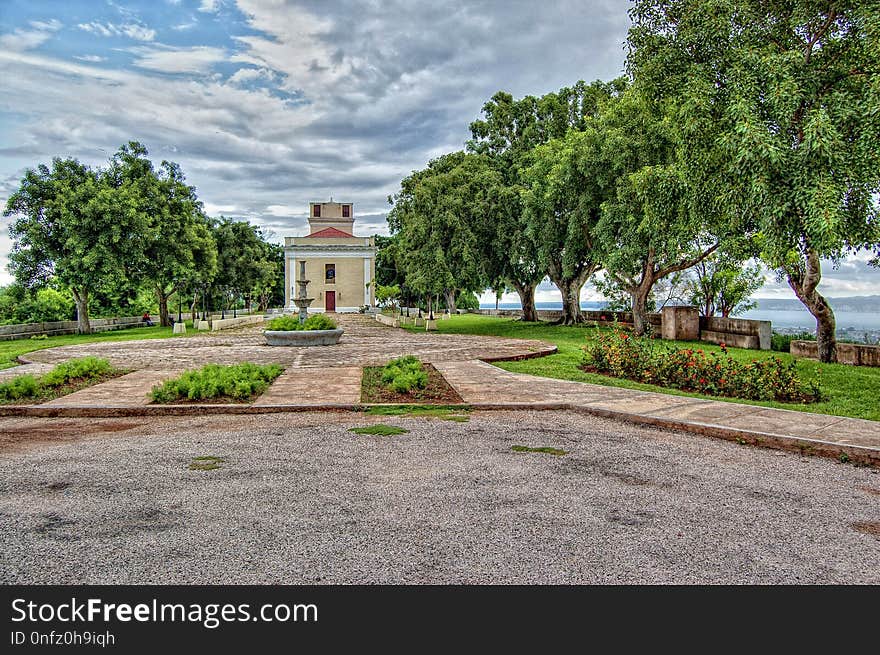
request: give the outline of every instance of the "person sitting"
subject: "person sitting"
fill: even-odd
[[[142,317],[142,321],[147,327],[151,327],[155,325],[154,324],[148,312],[145,312]]]

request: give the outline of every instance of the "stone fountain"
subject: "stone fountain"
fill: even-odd
[[[299,318],[301,324],[308,318],[308,308],[315,299],[306,297],[306,290],[309,280],[305,279],[305,261],[301,260],[299,263],[299,275],[297,279],[297,284],[299,288],[297,296],[293,300],[294,304],[299,308]]]

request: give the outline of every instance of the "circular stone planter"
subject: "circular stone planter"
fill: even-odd
[[[270,329],[263,332],[268,346],[289,346],[294,347],[336,345],[345,330],[338,328],[330,330],[271,331]]]

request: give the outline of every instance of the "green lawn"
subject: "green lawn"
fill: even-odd
[[[8,368],[18,364],[16,358],[21,355],[38,350],[60,346],[107,341],[120,341],[165,338],[173,336],[171,327],[166,328],[155,326],[101,332],[89,335],[66,335],[50,337],[46,339],[24,339],[8,341],[0,341],[0,369]],[[192,321],[186,321],[188,336],[199,332],[192,330]]]
[[[807,405],[706,396],[585,372],[579,369],[583,355],[581,348],[596,330],[591,327],[574,327],[556,326],[543,323],[527,323],[511,319],[474,315],[458,315],[446,320],[438,320],[438,331],[448,333],[490,335],[517,338],[539,339],[556,344],[559,353],[547,357],[511,362],[497,362],[498,366],[506,370],[553,378],[579,381],[609,386],[653,391],[676,395],[687,396],[873,420],[880,420],[880,369],[836,364],[822,364],[813,360],[797,359],[797,368],[804,378],[818,374],[826,401]],[[786,353],[728,348],[728,352],[736,359],[747,361],[777,356],[787,362],[793,358]],[[719,347],[706,343],[696,346],[708,352],[721,351]],[[695,347],[693,342],[675,342],[678,346]],[[406,326],[410,331],[420,331],[425,329]]]

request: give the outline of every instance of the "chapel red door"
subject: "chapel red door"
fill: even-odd
[[[335,312],[336,306],[336,300],[335,291],[325,291],[325,311],[330,312]]]

